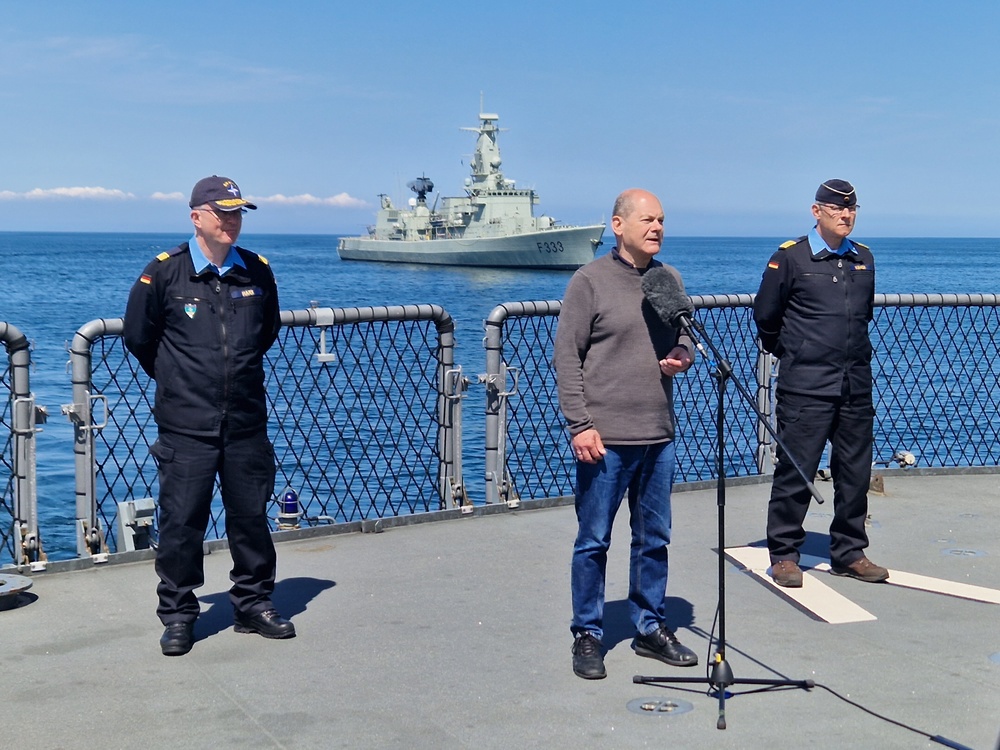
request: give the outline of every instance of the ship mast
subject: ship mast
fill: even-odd
[[[502,130],[494,124],[499,118],[498,114],[481,112],[479,116],[481,122],[479,128],[464,127],[460,130],[475,132],[479,135],[471,164],[472,184],[468,191],[472,194],[478,194],[483,192],[503,190],[507,188],[507,183],[500,168],[502,163],[497,142],[497,134]]]

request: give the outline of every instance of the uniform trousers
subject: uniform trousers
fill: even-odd
[[[276,555],[266,512],[267,504],[273,494],[275,477],[274,451],[265,431],[231,438],[225,431],[219,437],[197,437],[162,430],[150,451],[157,460],[160,491],[158,515],[159,525],[156,571],[159,577],[157,614],[164,625],[174,622],[193,622],[201,610],[194,590],[204,584],[203,543],[210,517],[215,478],[219,477],[225,517],[225,527],[232,559],[230,598],[235,611],[246,616],[253,616],[270,608],[276,570]]]
[[[839,397],[819,397],[779,391],[776,409],[778,433],[808,478],[814,477],[828,439],[831,445],[830,468],[834,485],[834,516],[830,529],[830,559],[833,566],[844,567],[862,558],[868,541],[865,525],[868,508],[868,491],[871,475],[874,411],[871,393],[845,394]],[[772,563],[784,560],[799,562],[799,550],[806,537],[803,525],[812,496],[803,480],[779,447],[768,510],[767,527],[768,546]]]

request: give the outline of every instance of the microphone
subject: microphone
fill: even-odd
[[[649,270],[642,276],[641,287],[644,296],[657,315],[664,323],[687,333],[698,351],[708,360],[713,359],[695,334],[696,325],[693,319],[693,304],[676,277],[666,267],[658,266]]]
[[[641,287],[644,296],[658,316],[663,322],[675,328],[683,329],[689,332],[693,329],[693,306],[690,299],[673,273],[663,266],[658,266],[649,270],[642,276]]]

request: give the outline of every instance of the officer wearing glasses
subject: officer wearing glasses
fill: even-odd
[[[875,269],[874,257],[867,246],[850,240],[859,207],[854,186],[836,178],[819,185],[811,211],[816,223],[809,235],[784,243],[768,262],[754,304],[754,317],[762,347],[779,358],[776,414],[779,435],[809,478],[814,476],[828,439],[831,445],[830,467],[834,484],[834,518],[829,529],[831,573],[870,582],[882,582],[890,576],[887,570],[871,562],[864,553],[869,543],[865,527],[873,448],[872,349],[868,329],[873,316]],[[779,448],[768,509],[767,536],[773,581],[782,587],[802,587],[799,550],[806,538],[803,523],[812,497],[803,480]]]
[[[193,237],[149,262],[130,292],[124,324],[124,343],[156,385],[154,414],[159,436],[150,450],[156,459],[159,473],[158,615],[165,628],[160,644],[163,655],[180,656],[192,649],[194,623],[201,610],[194,590],[204,584],[203,545],[216,478],[220,480],[227,538],[233,560],[231,594],[236,632],[257,633],[268,638],[293,638],[295,626],[278,613],[271,601],[276,571],[276,557],[265,510],[274,490],[275,469],[273,448],[268,439],[263,359],[279,332],[279,304],[273,275],[266,259],[236,245],[245,211],[257,207],[243,198],[235,181],[212,175],[195,184],[190,201]]]

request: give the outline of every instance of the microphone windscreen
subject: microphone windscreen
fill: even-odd
[[[647,271],[642,277],[641,286],[643,294],[655,312],[664,323],[678,328],[676,321],[680,315],[691,317],[693,313],[693,306],[690,299],[673,273],[665,267],[658,266]]]

